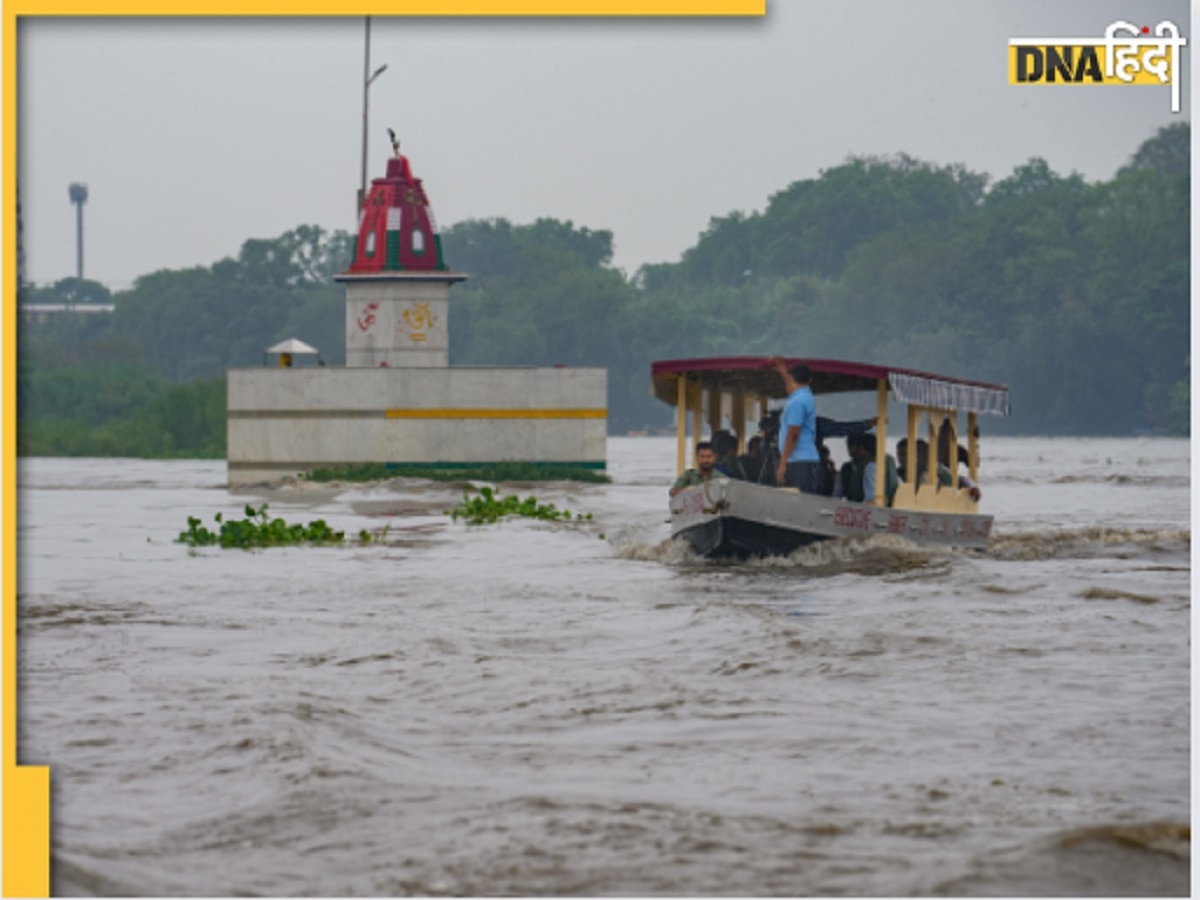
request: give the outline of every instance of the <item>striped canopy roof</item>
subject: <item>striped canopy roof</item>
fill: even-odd
[[[1010,410],[1007,386],[895,367],[828,359],[786,358],[788,368],[800,363],[806,364],[813,373],[811,386],[814,394],[876,390],[879,379],[886,379],[896,399],[906,404],[1003,416],[1008,416]],[[667,360],[652,363],[652,383],[655,397],[673,406],[677,401],[676,378],[682,376],[706,389],[744,393],[748,396],[786,397],[784,385],[768,357],[712,357],[706,358]]]

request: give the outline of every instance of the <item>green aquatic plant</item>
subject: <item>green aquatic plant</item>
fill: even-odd
[[[522,499],[516,494],[499,497],[490,486],[483,486],[473,498],[469,489],[464,491],[462,502],[452,510],[447,511],[454,521],[462,519],[469,525],[493,524],[503,517],[513,515],[550,521],[592,521],[592,513],[572,515],[570,510],[557,508],[554,504],[542,504],[532,495]]]
[[[345,532],[333,530],[323,519],[312,520],[307,526],[297,523],[289,524],[281,518],[271,518],[268,514],[268,504],[264,503],[256,509],[248,503],[245,507],[246,519],[225,519],[219,511],[214,518],[220,529],[213,531],[203,525],[198,517],[188,516],[188,529],[180,533],[176,541],[193,547],[217,545],[226,548],[235,547],[245,549],[263,547],[304,544],[339,544],[344,542]],[[367,543],[372,537],[364,529],[359,535],[360,542]]]

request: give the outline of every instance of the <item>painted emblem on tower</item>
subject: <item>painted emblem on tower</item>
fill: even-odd
[[[401,312],[402,317],[410,329],[409,339],[414,342],[423,342],[427,340],[428,333],[436,324],[434,316],[427,301],[416,301]]]

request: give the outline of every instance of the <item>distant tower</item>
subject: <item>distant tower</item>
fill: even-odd
[[[77,206],[77,278],[83,279],[83,207],[88,198],[88,189],[86,184],[78,183],[69,184],[69,200]]]

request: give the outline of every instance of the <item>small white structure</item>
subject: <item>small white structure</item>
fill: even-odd
[[[229,485],[268,482],[315,469],[360,462],[438,468],[509,461],[602,469],[606,468],[606,373],[605,369],[449,367],[449,288],[468,276],[446,269],[436,226],[420,180],[413,177],[407,159],[398,153],[388,161],[387,177],[374,180],[364,205],[353,264],[337,279],[346,285],[346,368],[268,367],[228,371],[227,473]],[[269,347],[267,353],[317,352],[299,340]]]
[[[295,338],[289,338],[268,348],[264,352],[264,365],[268,365],[269,356],[276,356],[279,367],[290,367],[294,356],[315,356],[319,358],[319,351],[306,343]]]

